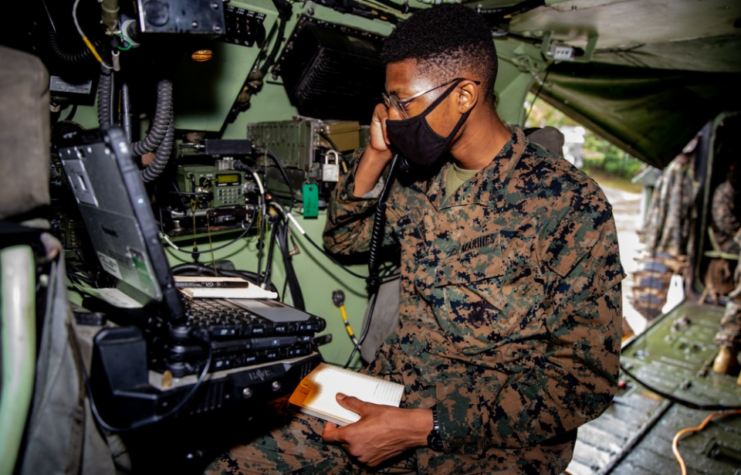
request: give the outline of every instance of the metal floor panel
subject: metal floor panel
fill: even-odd
[[[667,400],[648,390],[621,372],[621,380],[626,384],[618,392],[613,403],[601,417],[580,428],[573,459],[568,470],[575,475],[666,475],[679,473],[679,465],[672,453],[672,439],[680,429],[698,426],[711,412],[690,409]],[[701,404],[741,405],[741,387],[736,384],[736,375],[717,375],[710,368],[717,351],[713,339],[723,313],[723,307],[685,303],[656,321],[643,333],[625,345],[621,357],[622,364],[640,379],[654,385],[658,390]],[[703,432],[685,435],[678,443],[690,475],[741,475],[741,416],[713,420]]]

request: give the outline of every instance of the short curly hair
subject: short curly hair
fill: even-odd
[[[412,15],[408,20],[401,22],[386,40],[381,53],[382,60],[386,64],[398,62],[409,59],[415,59],[422,74],[431,74],[445,81],[459,76],[462,70],[467,70],[479,76],[484,90],[490,92],[484,96],[490,104],[494,103],[494,84],[497,76],[498,60],[490,29],[485,20],[472,9],[458,4],[444,4],[423,10]]]

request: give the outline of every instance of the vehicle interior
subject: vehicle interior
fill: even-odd
[[[439,0],[134,0],[30,0],[19,5],[0,41],[0,238],[2,329],[2,381],[0,403],[0,475],[36,473],[63,467],[79,473],[199,473],[232,442],[243,436],[243,428],[267,430],[272,422],[259,418],[265,401],[288,395],[320,361],[359,370],[398,322],[398,250],[381,247],[349,259],[328,254],[321,244],[328,201],[355,150],[368,143],[370,117],[384,90],[383,41],[398,23]],[[658,169],[666,169],[699,132],[701,140],[693,153],[694,198],[685,213],[690,227],[681,303],[653,319],[646,331],[624,342],[620,388],[611,408],[599,419],[581,428],[569,474],[678,473],[672,443],[681,428],[699,426],[707,416],[741,407],[738,373],[719,375],[709,369],[719,349],[713,340],[729,296],[738,256],[718,250],[711,230],[712,196],[741,154],[741,3],[728,0],[460,0],[487,20],[500,59],[495,94],[498,114],[505,123],[525,125],[528,93],[552,106],[627,153]],[[244,279],[275,298],[274,313],[267,325],[251,323],[252,352],[203,344],[196,333],[172,331],[183,314],[173,283],[202,276]],[[682,474],[741,473],[741,418],[729,416],[680,441]],[[724,262],[725,286],[705,299],[712,260]],[[107,207],[131,220],[110,224],[90,209]],[[106,254],[100,246],[133,230],[131,242]],[[103,156],[120,165],[106,172]]]

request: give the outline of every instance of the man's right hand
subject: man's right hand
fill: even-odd
[[[376,151],[380,152],[389,151],[390,142],[388,140],[386,133],[386,120],[389,118],[388,109],[383,103],[379,103],[375,107],[370,126],[370,142],[368,145]]]
[[[375,107],[370,127],[370,140],[366,147],[357,169],[355,180],[354,195],[357,197],[362,197],[374,188],[381,174],[388,163],[393,157],[393,154],[389,147],[390,143],[386,134],[386,121],[389,117],[387,108],[383,103],[379,103]]]

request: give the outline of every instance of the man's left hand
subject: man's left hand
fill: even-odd
[[[337,401],[341,406],[362,416],[358,422],[341,427],[331,423],[326,424],[322,435],[324,442],[340,444],[352,456],[362,463],[373,467],[412,448],[427,445],[427,436],[433,427],[432,411],[427,409],[405,409],[368,403],[354,397],[338,394]]]

